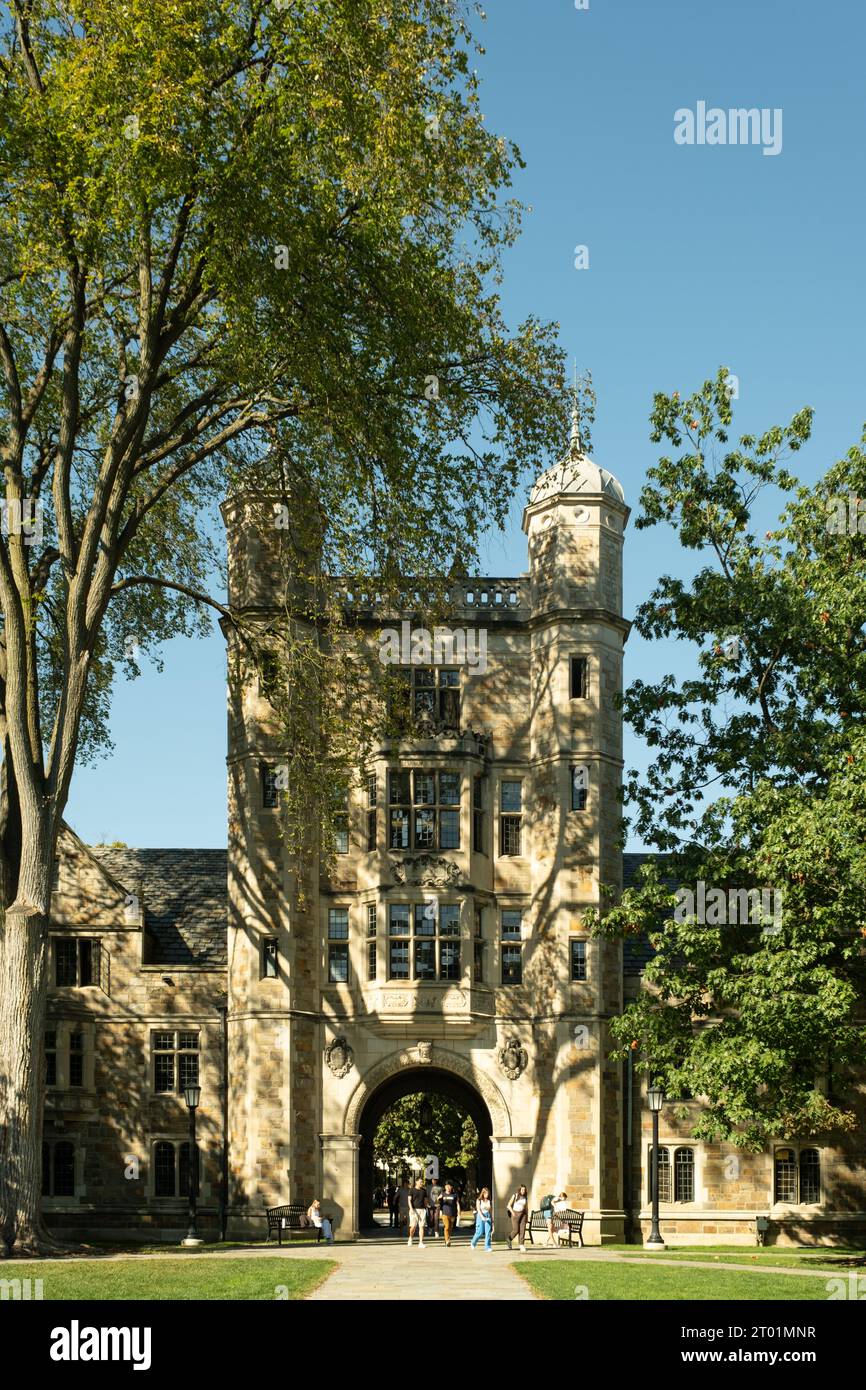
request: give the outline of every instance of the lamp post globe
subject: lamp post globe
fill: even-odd
[[[656,1083],[649,1088],[647,1094],[648,1105],[651,1112],[656,1113],[661,1111],[665,1098],[663,1088]]]

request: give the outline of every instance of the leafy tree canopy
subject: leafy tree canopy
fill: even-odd
[[[397,1100],[379,1122],[373,1142],[375,1160],[384,1165],[398,1165],[404,1157],[422,1159],[434,1154],[439,1160],[440,1173],[444,1179],[449,1169],[463,1168],[477,1157],[478,1137],[474,1122],[449,1098],[435,1094],[428,1096],[414,1094]],[[421,1112],[426,1098],[431,1115],[425,1121]]]
[[[695,1135],[760,1149],[772,1136],[791,1137],[854,1127],[851,1068],[865,1063],[864,986],[866,851],[866,525],[847,524],[866,492],[865,439],[809,488],[788,472],[787,458],[809,440],[812,412],[803,409],[788,424],[731,442],[733,403],[725,369],[688,398],[658,393],[652,414],[652,438],[670,449],[649,472],[636,526],[668,525],[702,563],[691,582],[664,576],[636,615],[636,630],[647,639],[672,638],[690,645],[697,658],[695,674],[670,673],[655,683],[635,680],[624,694],[625,718],[654,752],[648,771],[630,774],[626,794],[637,832],[664,855],[597,925],[606,936],[646,932],[656,952],[644,975],[648,987],[613,1026],[621,1054],[636,1045],[641,1065],[664,1082],[669,1097],[704,1099]],[[779,895],[780,919],[742,921],[742,910],[698,921],[697,883],[724,890],[764,888]],[[758,535],[754,516],[770,487],[782,494],[782,512],[774,529]],[[695,893],[694,903],[674,895],[679,887]]]
[[[106,750],[111,686],[170,636],[207,631],[212,609],[256,658],[272,636],[213,596],[224,562],[215,506],[222,497],[280,500],[287,517],[289,580],[297,585],[322,572],[383,576],[462,573],[472,564],[480,535],[505,517],[523,468],[536,471],[566,430],[562,361],[553,326],[530,318],[513,332],[503,319],[499,297],[501,256],[517,235],[521,213],[508,191],[520,153],[483,123],[468,23],[449,0],[301,0],[8,0],[0,6],[0,443],[5,509],[0,546],[0,907],[0,1073],[7,1124],[0,1134],[0,1242],[38,1244],[40,1072],[31,1053],[43,1027],[50,867],[75,765]],[[329,710],[328,652],[287,625],[283,669],[305,668],[305,710]],[[350,761],[346,720],[330,745],[298,740],[307,781],[318,764]],[[299,725],[286,719],[286,747]]]

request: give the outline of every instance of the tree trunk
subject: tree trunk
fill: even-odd
[[[14,1246],[17,1253],[44,1253],[57,1247],[43,1228],[41,1210],[41,1155],[43,1092],[43,1036],[46,1011],[49,913],[25,910],[14,904],[7,909],[0,930],[0,1252],[10,1255]]]

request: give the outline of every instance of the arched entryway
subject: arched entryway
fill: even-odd
[[[478,1185],[492,1187],[493,1177],[492,1144],[493,1125],[490,1110],[478,1090],[468,1081],[450,1071],[435,1066],[423,1065],[404,1069],[385,1080],[369,1094],[360,1112],[357,1124],[360,1137],[358,1152],[359,1169],[358,1178],[359,1227],[363,1229],[374,1226],[373,1211],[374,1164],[373,1139],[380,1120],[395,1102],[408,1095],[420,1093],[427,1096],[439,1095],[450,1099],[472,1118],[479,1136]]]

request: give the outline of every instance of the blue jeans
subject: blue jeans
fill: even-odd
[[[485,1249],[489,1250],[492,1249],[492,1219],[489,1217],[483,1217],[480,1213],[476,1213],[476,1225],[474,1234],[470,1243],[472,1248],[474,1248],[483,1235],[485,1239]]]

